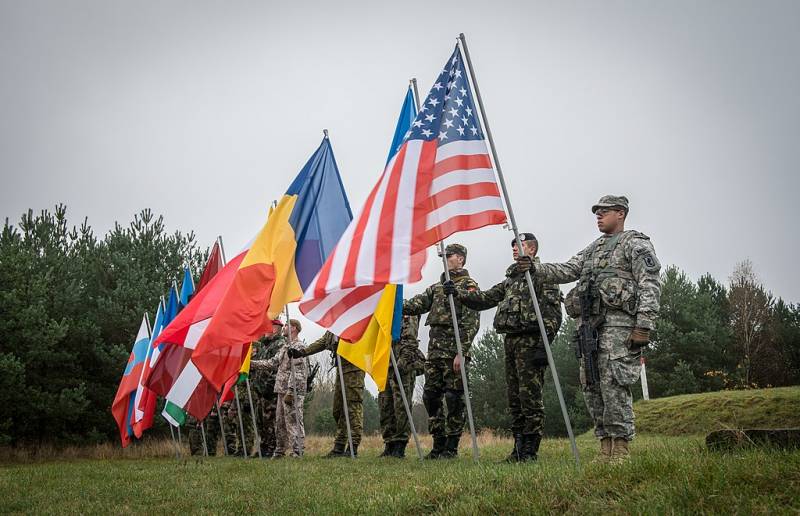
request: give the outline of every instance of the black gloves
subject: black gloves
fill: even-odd
[[[442,282],[444,294],[449,296],[451,295],[456,296],[457,292],[454,282],[451,280],[446,281]]]
[[[533,261],[531,257],[526,255],[527,256],[519,256],[516,261],[517,261],[517,270],[523,273],[527,271],[533,272]]]
[[[305,355],[303,351],[299,349],[293,348],[289,348],[287,352],[288,356],[292,359],[296,359],[304,357]]]

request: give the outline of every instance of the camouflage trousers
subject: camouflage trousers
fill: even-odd
[[[545,372],[547,365],[546,354],[543,361],[544,346],[539,335],[531,334],[508,335],[504,335],[505,363],[508,403],[511,420],[511,429],[514,434],[531,434],[542,435],[545,414],[542,393]]]
[[[619,437],[631,440],[635,435],[632,391],[630,387],[639,379],[641,369],[640,352],[631,353],[627,346],[627,341],[631,333],[631,329],[622,327],[602,327],[599,331],[599,349],[597,363],[600,378],[600,382],[587,387],[583,365],[581,363],[580,376],[587,408],[595,427],[595,434],[598,438],[609,437]]]
[[[380,424],[384,443],[397,442],[409,442],[409,422],[399,386],[391,364],[385,390],[379,393],[378,400],[380,415]],[[411,403],[417,373],[413,370],[407,371],[399,370],[407,401]]]
[[[291,393],[278,393],[275,424],[276,444],[274,456],[278,457],[287,455],[299,457],[303,455],[304,447],[304,438],[305,436],[303,418],[303,410],[304,396],[295,396]]]
[[[363,395],[365,376],[364,371],[358,370],[343,373],[348,414],[352,437],[353,445],[357,447],[360,443],[363,431]],[[334,384],[333,415],[337,428],[334,441],[335,444],[348,445],[347,422],[343,408],[342,391],[340,385],[338,371]]]
[[[217,452],[217,445],[220,434],[219,420],[216,413],[212,413],[204,420],[202,430],[199,421],[188,415],[186,426],[188,429],[188,437],[191,455],[197,455],[201,456],[205,454],[203,439],[203,429],[205,432],[205,442],[208,449],[209,456],[215,456]]]
[[[425,385],[423,395],[423,400],[428,416],[428,429],[432,436],[460,436],[465,426],[465,414],[464,391],[460,372],[456,373],[453,368],[453,357],[428,359],[425,364]]]
[[[253,400],[257,407],[257,414],[258,428],[261,445],[261,451],[262,457],[271,457],[275,450],[276,444],[276,424],[277,394],[273,394],[267,397],[263,397],[259,396],[258,400]]]
[[[253,430],[252,416],[249,407],[249,403],[245,404],[242,400],[242,419],[240,424],[236,402],[235,398],[231,403],[229,410],[222,409],[226,415],[223,419],[226,441],[228,445],[228,451],[229,455],[236,455],[243,456],[246,451],[249,455],[254,448],[254,441],[255,437]],[[244,445],[242,439],[242,430],[244,430]],[[244,386],[239,386],[240,391],[244,390]]]

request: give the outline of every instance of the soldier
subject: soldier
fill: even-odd
[[[274,333],[261,338],[254,354],[251,364],[251,381],[256,409],[257,420],[262,458],[272,457],[276,446],[275,419],[277,404],[277,395],[274,390],[275,382],[275,371],[258,366],[263,362],[272,358],[284,344],[282,333],[283,323],[277,319],[272,321],[275,329]]]
[[[401,395],[400,388],[391,365],[385,391],[380,392],[378,398],[381,430],[385,447],[381,457],[390,457],[403,458],[409,439],[409,421]],[[411,404],[417,374],[421,374],[424,370],[425,356],[419,351],[418,330],[419,318],[414,316],[403,316],[401,339],[393,342],[392,346],[405,393],[407,401]]]
[[[278,458],[285,456],[287,452],[293,457],[299,457],[303,455],[305,434],[303,420],[303,404],[307,387],[308,364],[306,359],[291,359],[287,351],[291,349],[303,350],[303,343],[297,338],[302,328],[300,322],[295,319],[290,319],[289,324],[284,327],[285,338],[283,345],[273,357],[268,360],[257,361],[256,367],[277,370],[274,387],[274,391],[277,395],[276,422],[276,444],[273,457]]]
[[[574,295],[568,297],[565,303],[571,315],[580,313],[573,308],[578,297],[587,294],[591,302],[588,319],[597,332],[599,348],[597,359],[599,382],[588,383],[582,364],[581,379],[588,409],[595,426],[595,434],[600,440],[600,460],[618,462],[626,461],[629,456],[629,442],[635,436],[631,386],[639,377],[641,351],[648,343],[658,313],[661,287],[659,275],[660,265],[649,237],[637,231],[625,230],[624,225],[630,208],[626,197],[606,195],[592,207],[601,236],[567,262],[560,264],[541,264],[521,259],[520,267],[531,267],[539,281],[566,283],[579,280]]]
[[[470,292],[450,284],[445,285],[445,292],[456,292],[460,301],[466,306],[479,310],[497,307],[494,322],[495,331],[504,336],[505,366],[509,412],[511,416],[511,428],[515,441],[514,448],[506,460],[510,462],[522,462],[536,460],[543,430],[544,408],[542,397],[545,370],[548,364],[545,349],[524,271],[516,262],[507,268],[504,281],[483,292],[476,290]],[[537,282],[535,286],[547,335],[551,341],[561,325],[561,294],[557,284]],[[532,233],[521,233],[519,238],[525,248],[525,253],[537,263],[538,241]],[[513,257],[516,261],[520,254],[515,239],[511,241]]]
[[[337,354],[338,342],[338,337],[328,330],[323,336],[303,350],[290,350],[288,354],[294,358],[306,357],[325,350],[332,352],[332,361],[341,360],[349,421],[353,446],[353,455],[356,456],[362,435],[363,427],[363,394],[365,378],[365,372]],[[335,435],[333,449],[325,456],[330,458],[337,457],[349,457],[347,429],[339,375],[337,369],[334,382],[333,416],[336,423],[337,430]]]
[[[215,406],[203,421],[205,433],[205,443],[207,447],[209,456],[216,456],[217,452],[217,444],[220,432],[218,417]],[[192,416],[187,414],[187,419],[186,426],[189,430],[188,437],[191,455],[205,455],[201,424]]]
[[[433,437],[433,448],[426,459],[457,457],[459,440],[465,424],[464,388],[461,375],[461,364],[458,357],[450,305],[441,282],[430,286],[422,293],[404,302],[402,314],[418,316],[427,313],[426,325],[430,326],[428,355],[425,365],[426,382],[422,399],[429,417],[428,428]],[[464,267],[468,250],[460,244],[449,244],[445,250],[447,265],[452,280],[457,286],[469,291],[479,287]],[[459,330],[464,358],[468,363],[471,344],[479,329],[479,313],[463,305],[454,299]],[[443,413],[446,405],[447,414]]]

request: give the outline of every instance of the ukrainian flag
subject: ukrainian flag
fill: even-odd
[[[327,135],[270,214],[265,224],[254,240],[241,263],[232,283],[199,341],[191,357],[197,368],[217,390],[241,367],[250,343],[272,329],[271,320],[281,313],[287,303],[297,301],[319,271],[352,219],[352,214]]]

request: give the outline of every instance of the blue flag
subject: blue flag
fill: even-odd
[[[181,309],[186,306],[189,302],[194,292],[194,282],[188,265],[184,270],[184,276],[180,292],[180,298],[179,300]]]

